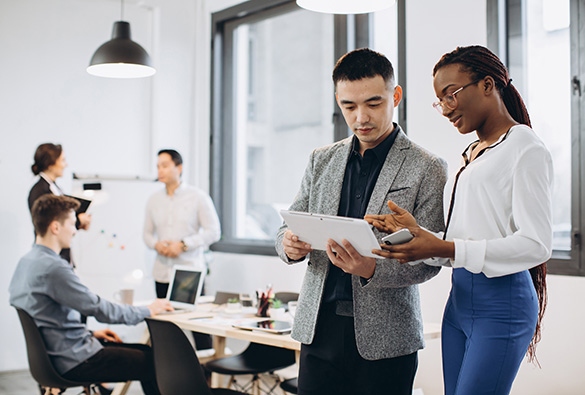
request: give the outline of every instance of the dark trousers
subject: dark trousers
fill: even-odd
[[[119,382],[139,380],[145,395],[160,395],[156,382],[154,366],[151,347],[141,344],[133,344],[102,342],[104,348],[87,360],[64,374],[65,378],[76,381],[90,381],[98,383],[109,382]]]
[[[197,350],[202,350],[209,349],[213,348],[212,338],[210,335],[197,332],[192,332],[196,347]],[[157,298],[165,298],[167,294],[169,286],[169,283],[161,283],[155,281],[155,287]]]
[[[393,358],[372,361],[362,358],[358,352],[355,339],[354,321],[353,317],[340,316],[335,313],[335,303],[327,303],[322,306],[319,315],[314,339],[311,345],[301,344],[300,365],[298,383],[298,395],[339,395],[343,394],[352,395],[408,395],[412,394],[413,383],[418,364],[417,353]]]

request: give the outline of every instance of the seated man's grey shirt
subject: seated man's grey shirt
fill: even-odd
[[[51,249],[41,245],[35,245],[19,262],[9,285],[10,305],[24,310],[33,317],[43,336],[48,352],[57,371],[63,374],[94,355],[103,348],[101,344],[81,321],[82,314],[95,317],[98,321],[106,323],[120,323],[134,325],[151,315],[148,307],[137,307],[112,303],[91,292],[80,280],[70,265]]]

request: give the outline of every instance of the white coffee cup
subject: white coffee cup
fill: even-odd
[[[297,301],[292,301],[288,302],[288,308],[290,315],[294,317],[295,315],[298,303]]]
[[[132,305],[133,304],[133,300],[134,290],[132,289],[122,289],[114,293],[114,298],[117,302],[125,304]]]

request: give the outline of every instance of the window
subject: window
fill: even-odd
[[[348,129],[336,105],[331,74],[336,60],[349,50],[369,45],[370,17],[366,15],[347,16],[316,13],[299,8],[293,0],[251,0],[214,14],[212,18],[213,29],[212,132],[211,194],[217,208],[222,225],[222,240],[214,245],[211,249],[229,252],[264,254],[275,254],[274,243],[276,233],[282,222],[279,211],[288,208],[297,193],[310,154],[314,149],[348,136]]]
[[[581,157],[582,136],[585,131],[581,125],[584,109],[579,75],[583,75],[584,68],[583,59],[583,44],[577,32],[583,29],[583,1],[575,0],[507,0],[499,13],[500,26],[507,19],[506,38],[498,52],[507,62],[512,79],[526,102],[533,128],[551,151],[554,163],[553,218],[553,256],[548,265],[549,273],[585,275],[581,241],[582,225],[584,217],[580,215],[583,196],[580,191],[583,187],[580,174],[585,159]],[[496,0],[488,2],[488,6],[498,7]],[[497,47],[497,41],[493,39],[491,44]]]

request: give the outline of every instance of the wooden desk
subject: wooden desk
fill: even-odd
[[[299,342],[291,338],[290,334],[274,334],[257,331],[252,331],[235,328],[231,325],[237,321],[263,320],[253,314],[225,314],[217,305],[205,304],[199,306],[197,311],[178,314],[159,315],[153,318],[172,322],[183,329],[213,335],[213,347],[215,351],[213,358],[221,358],[226,356],[225,351],[226,339],[230,338],[290,349],[295,351],[298,359],[301,346]],[[440,324],[434,323],[424,323],[424,336],[426,340],[440,338]],[[125,394],[128,384],[120,383],[112,395],[121,395]],[[217,387],[219,383],[219,378],[218,374],[212,374],[212,387]]]

